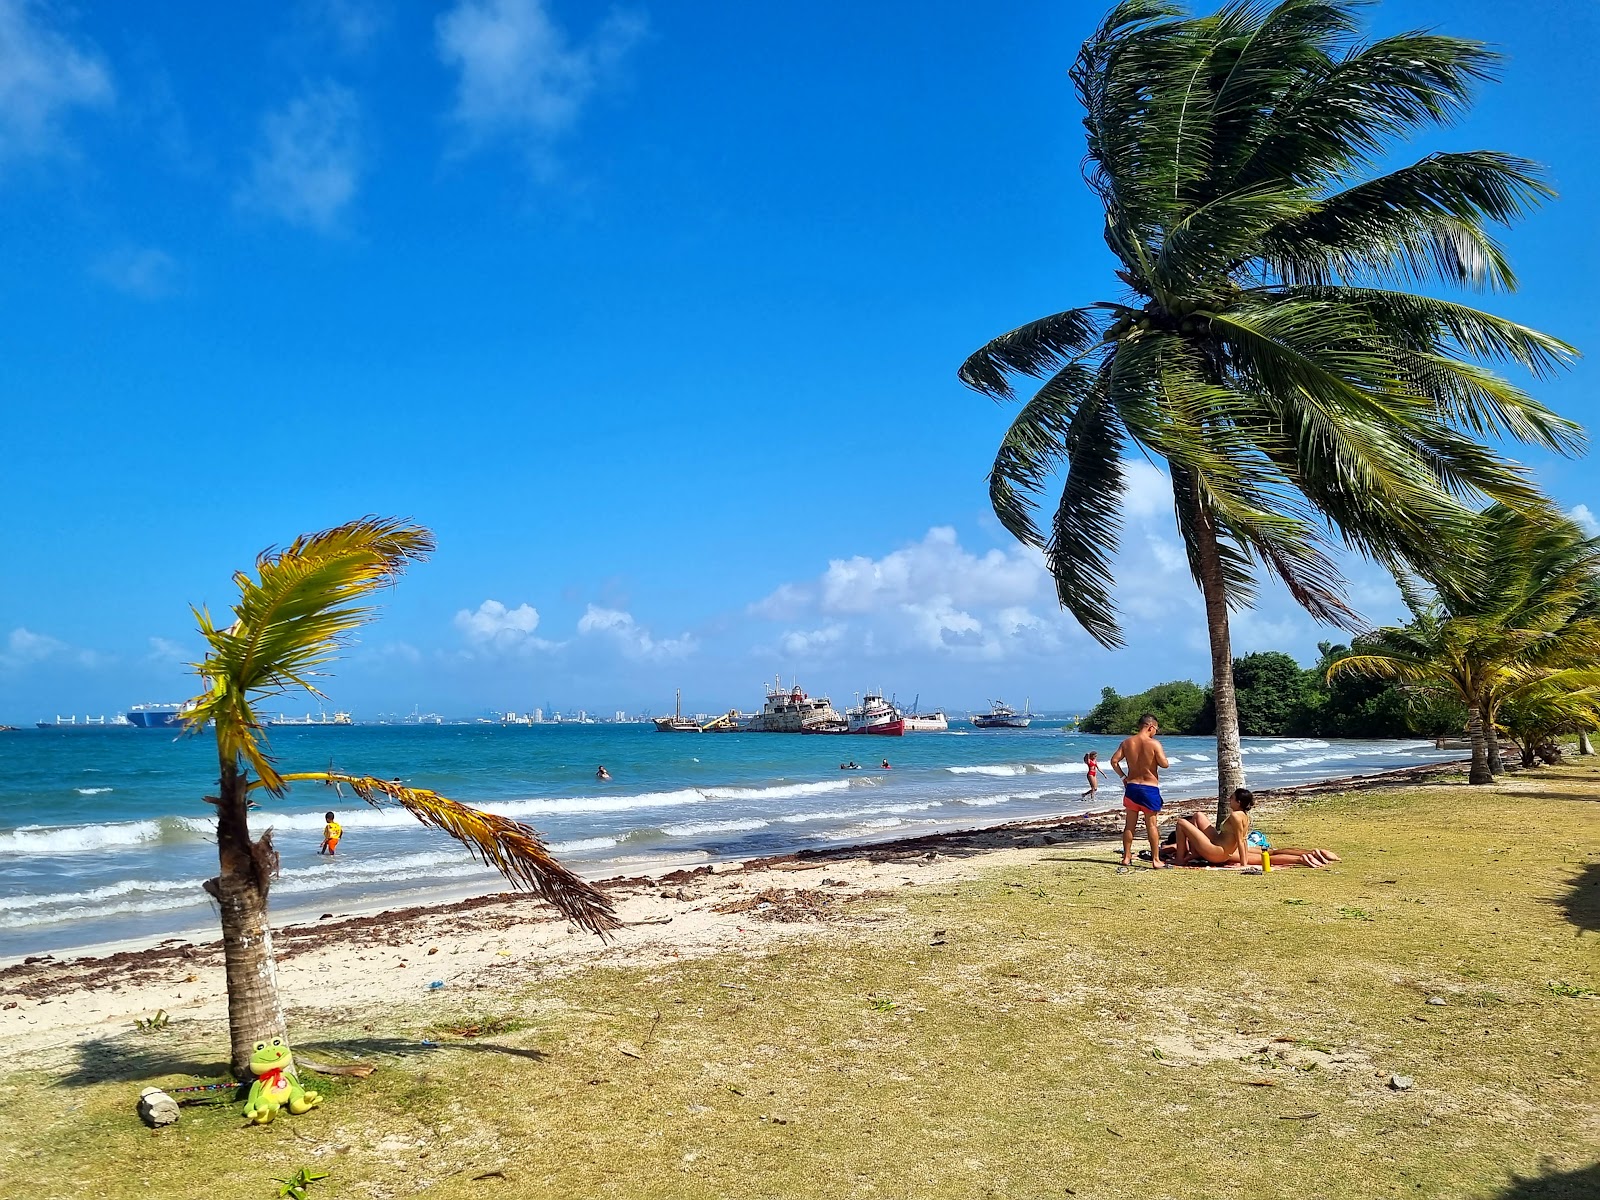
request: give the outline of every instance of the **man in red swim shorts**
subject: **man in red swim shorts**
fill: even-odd
[[[1122,742],[1110,760],[1111,767],[1125,783],[1124,803],[1125,817],[1122,864],[1131,867],[1133,836],[1141,812],[1150,843],[1152,868],[1162,868],[1158,827],[1161,805],[1158,770],[1171,766],[1156,736],[1159,726],[1155,715],[1147,713],[1141,716],[1137,733]]]

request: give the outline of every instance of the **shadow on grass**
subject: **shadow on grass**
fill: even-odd
[[[1555,901],[1570,922],[1582,930],[1600,931],[1600,864],[1591,864],[1581,869],[1570,881],[1567,891]]]
[[[484,1040],[450,1038],[444,1041],[416,1038],[378,1037],[315,1040],[297,1043],[296,1050],[307,1058],[318,1059],[331,1055],[348,1056],[357,1059],[380,1055],[404,1058],[420,1058],[446,1051],[459,1051],[496,1054],[542,1062],[549,1056],[537,1049],[507,1046]]]
[[[1600,1163],[1572,1171],[1547,1173],[1524,1179],[1518,1178],[1508,1187],[1496,1195],[1495,1200],[1589,1200],[1600,1195]]]
[[[191,1048],[175,1045],[158,1034],[147,1038],[135,1038],[129,1035],[87,1041],[77,1046],[77,1063],[57,1081],[64,1086],[81,1086],[110,1082],[149,1082],[155,1079],[176,1075],[218,1080],[231,1077],[227,1058],[202,1059],[194,1057]]]

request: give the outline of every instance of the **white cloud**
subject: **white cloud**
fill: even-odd
[[[243,207],[273,215],[291,224],[329,233],[334,230],[358,189],[363,168],[360,106],[354,93],[346,87],[327,81],[307,84],[288,104],[263,116],[258,144],[253,152],[248,176],[236,196]]]
[[[658,661],[683,658],[695,651],[696,643],[688,633],[672,639],[656,639],[645,629],[639,625],[630,613],[619,610],[603,608],[590,604],[578,622],[577,631],[580,636],[605,638],[614,644],[628,657]]]
[[[845,634],[847,628],[841,624],[834,624],[821,628],[807,631],[793,630],[785,632],[779,640],[779,647],[785,655],[797,658],[806,658],[818,655],[838,646]]]
[[[869,613],[893,604],[919,603],[932,593],[942,594],[957,604],[1001,604],[1027,602],[1041,593],[1047,579],[1042,556],[1020,545],[1008,550],[994,549],[979,557],[961,548],[954,528],[934,527],[922,541],[875,560],[862,556],[832,560],[819,583],[820,605],[824,611],[838,613]]]
[[[60,663],[89,668],[97,666],[103,661],[101,656],[93,651],[72,646],[52,636],[36,633],[24,627],[17,627],[7,636],[4,649],[0,654],[0,669],[16,670],[42,663]]]
[[[614,8],[588,38],[575,42],[553,19],[544,0],[460,0],[436,21],[438,52],[442,61],[459,72],[453,117],[474,142],[504,134],[544,144],[570,129],[597,91],[614,77],[624,56],[645,35],[646,23],[642,15]]]
[[[1586,504],[1578,504],[1568,511],[1567,516],[1582,529],[1587,536],[1591,537],[1600,536],[1600,521]]]
[[[300,17],[312,30],[328,35],[345,53],[358,54],[365,50],[386,27],[389,15],[373,0],[301,0]]]
[[[159,299],[173,294],[179,287],[180,271],[177,261],[165,251],[152,247],[129,247],[121,248],[104,256],[93,265],[93,274],[114,289],[142,299]]]
[[[1137,519],[1145,519],[1174,511],[1171,479],[1167,474],[1146,460],[1122,460],[1126,489],[1123,500],[1123,510],[1127,516]]]
[[[60,153],[66,149],[62,125],[68,113],[75,109],[106,106],[114,99],[111,75],[96,47],[89,43],[77,44],[49,24],[50,10],[36,0],[0,0],[0,160]]]
[[[476,610],[461,609],[455,614],[454,623],[471,645],[478,649],[503,651],[550,649],[555,644],[534,636],[540,622],[539,611],[525,603],[511,609],[498,600],[485,599]]]
[[[190,653],[182,646],[166,638],[154,636],[148,639],[149,650],[146,656],[149,660],[162,663],[177,665],[187,664],[190,660]]]

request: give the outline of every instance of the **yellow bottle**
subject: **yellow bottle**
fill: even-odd
[[[1263,873],[1269,873],[1272,869],[1270,855],[1270,849],[1263,847],[1262,854],[1262,865]]]

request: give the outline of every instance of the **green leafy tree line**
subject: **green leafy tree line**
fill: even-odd
[[[1305,669],[1290,655],[1277,651],[1253,653],[1234,659],[1232,675],[1241,735],[1378,738],[1459,734],[1466,722],[1466,709],[1385,681],[1346,673],[1328,681],[1329,667],[1352,653],[1348,646],[1322,642],[1318,663]],[[1085,734],[1125,734],[1133,731],[1143,712],[1155,714],[1164,732],[1176,735],[1210,735],[1215,732],[1216,716],[1211,690],[1188,680],[1165,682],[1136,695],[1122,696],[1114,688],[1103,688],[1101,701],[1078,725]]]

